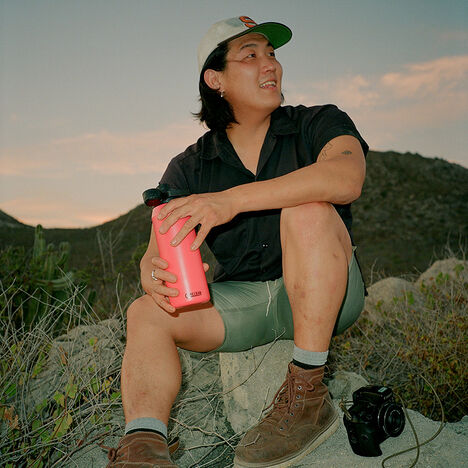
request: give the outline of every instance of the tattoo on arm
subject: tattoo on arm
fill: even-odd
[[[333,146],[331,143],[327,143],[323,148],[320,153],[318,159],[320,161],[326,160],[332,153]],[[346,148],[345,150],[340,153],[344,155],[350,155],[354,153],[350,150]]]
[[[324,160],[326,159],[328,155],[327,152],[330,151],[333,146],[331,143],[327,143],[323,148],[320,155],[319,160]]]

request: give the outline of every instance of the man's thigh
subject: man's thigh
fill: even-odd
[[[246,282],[232,281],[210,284],[212,301],[215,307],[219,312],[224,323],[225,331],[224,343],[214,351],[234,352],[242,351],[271,342],[277,339],[294,339],[294,328],[291,308],[283,279],[264,282]],[[346,292],[338,316],[333,335],[339,334],[348,328],[357,320],[364,306],[364,285],[359,267],[353,252],[348,269],[348,279]]]
[[[134,301],[127,310],[127,343],[133,340],[152,339],[162,333],[171,336],[178,347],[198,352],[206,352],[218,348],[224,337],[224,324],[218,311],[210,304],[202,304],[183,309],[179,309],[174,313],[169,313],[162,309],[149,295],[145,294]]]
[[[281,278],[273,281],[261,282],[253,282],[231,281],[209,284],[213,306],[219,311],[224,323],[225,329],[225,335],[224,342],[216,351],[233,352],[242,351],[274,341],[279,335],[276,314],[277,307],[276,300],[280,289],[285,287]]]

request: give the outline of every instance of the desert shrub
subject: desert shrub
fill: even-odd
[[[123,350],[124,310],[117,317],[104,322],[91,310],[83,307],[78,290],[75,296],[71,296],[58,307],[50,307],[45,315],[29,329],[14,327],[11,320],[3,318],[0,324],[5,331],[0,340],[0,466],[7,468],[55,468],[75,465],[70,459],[77,451],[82,453],[106,440],[108,436],[121,436],[123,428],[122,407],[120,388],[120,367]],[[238,438],[220,417],[222,412],[222,393],[217,355],[201,356],[184,351],[181,355],[184,375],[184,384],[174,406],[169,429],[171,436],[178,435],[191,442],[175,455],[181,459],[181,466],[223,468],[232,464],[233,448]],[[60,318],[60,314],[72,315],[67,333],[56,338],[52,323]],[[7,306],[6,317],[13,315],[12,300]],[[109,332],[104,335],[96,334],[96,328],[108,328]],[[109,359],[108,349],[115,351]]]
[[[66,242],[61,242],[57,247],[53,244],[46,244],[42,227],[38,225],[35,231],[34,245],[32,250],[27,250],[23,247],[15,247],[9,246],[0,251],[0,283],[2,287],[2,293],[0,297],[0,313],[3,318],[8,307],[15,312],[8,318],[13,320],[14,324],[19,327],[23,326],[30,327],[39,321],[48,308],[53,307],[67,299],[76,287],[80,288],[83,296],[87,287],[80,275],[68,270],[68,262],[70,251],[70,245]],[[95,292],[89,289],[86,292],[86,304],[92,304],[95,297]],[[54,323],[59,326],[59,322]]]
[[[424,378],[432,385],[443,403],[446,420],[459,421],[468,412],[468,372],[466,366],[468,358],[467,333],[468,283],[464,282],[461,273],[464,265],[460,264],[452,276],[440,273],[433,281],[422,283],[418,300],[410,293],[394,299],[390,308],[377,303],[378,321],[365,310],[355,326],[334,340],[332,365],[339,369],[352,370],[359,373],[372,383],[390,385],[404,402],[406,407],[415,409],[431,419],[440,420],[442,415],[434,393]]]
[[[100,248],[100,256],[83,268],[80,273],[87,284],[91,285],[96,292],[96,299],[94,303],[94,311],[99,317],[103,319],[114,316],[121,306],[126,308],[134,299],[142,294],[140,282],[140,261],[146,249],[147,243],[138,244],[133,250],[130,258],[119,258],[114,253],[114,249],[118,249],[118,241],[111,242],[112,237],[101,233],[97,237]]]
[[[109,409],[116,405],[121,406],[119,378],[120,369],[111,369],[100,375],[91,363],[85,371],[77,371],[70,363],[67,351],[52,342],[57,333],[56,322],[66,323],[69,329],[81,324],[95,324],[98,319],[86,302],[79,287],[75,286],[66,299],[48,304],[43,313],[31,326],[18,326],[15,322],[16,315],[14,295],[10,295],[5,305],[0,322],[2,333],[0,337],[0,466],[7,468],[33,467],[38,468],[63,466],[60,461],[65,457],[108,433],[112,426]],[[45,393],[37,385],[38,378],[44,376],[44,372],[48,373],[51,382]],[[91,337],[87,344],[92,355],[97,344],[97,338]],[[52,369],[48,367],[52,353],[59,365]],[[0,289],[0,294],[6,293]]]

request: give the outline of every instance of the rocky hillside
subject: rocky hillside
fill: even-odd
[[[362,196],[354,205],[355,229],[355,236],[366,275],[369,276],[371,267],[387,276],[422,271],[428,267],[434,259],[442,257],[448,247],[456,253],[466,248],[468,229],[468,169],[441,159],[432,159],[409,153],[403,154],[391,152],[384,153],[370,152],[368,157],[367,174]]]

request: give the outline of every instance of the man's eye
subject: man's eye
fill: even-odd
[[[268,54],[272,57],[276,57],[276,55],[274,51],[272,51]]]
[[[255,58],[256,56],[256,54],[255,53],[251,53],[247,55],[247,58]]]

